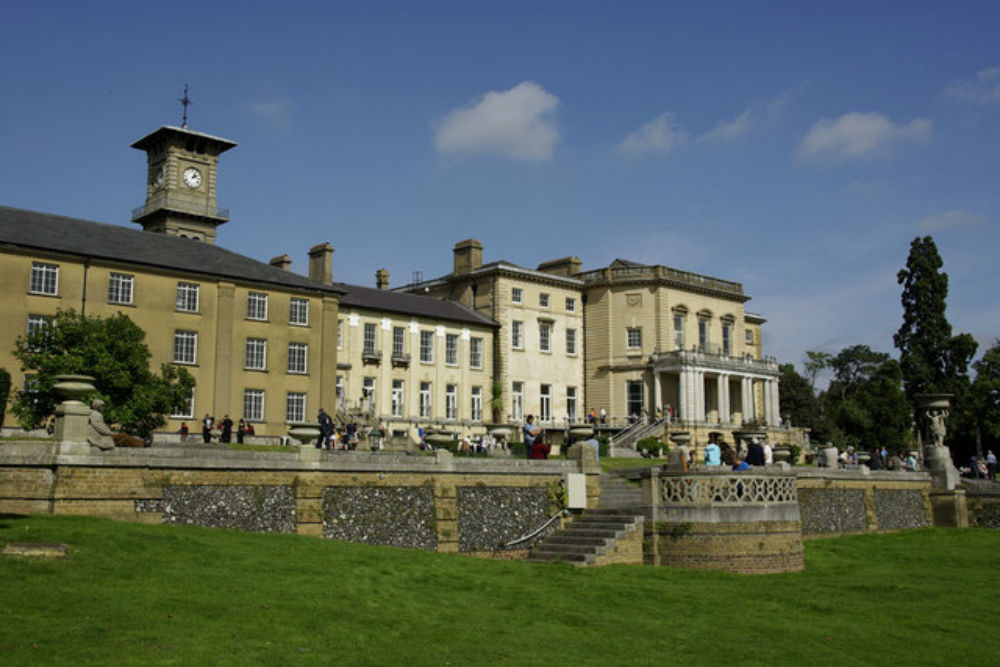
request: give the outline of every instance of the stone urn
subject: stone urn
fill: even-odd
[[[594,429],[591,425],[583,424],[577,424],[570,427],[569,432],[569,438],[571,442],[575,442],[587,439],[594,434]]]
[[[861,465],[868,465],[871,460],[871,453],[867,451],[861,451],[857,453],[858,463]]]
[[[295,424],[290,427],[288,431],[288,435],[299,442],[301,446],[314,445],[319,438],[321,431],[318,424]]]
[[[512,430],[508,427],[497,427],[489,431],[490,435],[497,440],[506,442],[509,438],[511,434]]]
[[[434,431],[425,436],[425,440],[432,445],[435,449],[446,448],[455,440],[454,434],[446,431]]]
[[[791,448],[780,446],[772,448],[773,458],[775,462],[782,462],[791,463]]]
[[[55,376],[56,383],[52,387],[55,392],[65,401],[74,401],[79,402],[84,396],[96,390],[93,384],[95,377],[83,375],[68,374]]]
[[[691,433],[688,431],[677,431],[669,434],[669,440],[678,446],[688,446],[691,440]]]

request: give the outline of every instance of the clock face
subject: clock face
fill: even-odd
[[[202,177],[200,171],[193,167],[188,167],[183,173],[183,178],[184,182],[188,187],[193,188],[199,187],[202,181]]]

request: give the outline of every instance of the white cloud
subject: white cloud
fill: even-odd
[[[798,149],[800,157],[807,159],[831,159],[835,161],[846,161],[884,154],[900,143],[924,140],[930,136],[932,125],[930,120],[918,118],[905,125],[897,125],[884,116],[876,112],[851,112],[834,119],[823,118],[816,122],[800,143]]]
[[[469,106],[452,110],[435,126],[435,147],[439,153],[451,155],[492,154],[512,158],[538,161],[551,159],[560,135],[553,116],[560,100],[535,83],[526,80],[507,91],[490,91]]]
[[[687,134],[683,127],[676,123],[670,113],[664,113],[653,120],[643,125],[628,135],[617,145],[617,149],[621,152],[632,157],[641,157],[647,154],[655,153],[666,154],[671,152],[687,139]]]
[[[985,215],[971,212],[960,209],[954,209],[937,215],[925,217],[917,222],[918,229],[925,232],[929,232],[953,229],[965,229],[978,227],[987,223],[988,219]]]
[[[753,115],[751,110],[748,109],[731,121],[727,122],[721,122],[714,128],[699,137],[700,140],[726,140],[735,138],[747,132],[751,125],[751,120]]]
[[[284,129],[289,128],[290,116],[293,106],[292,100],[288,98],[280,98],[273,100],[263,100],[246,102],[241,105],[242,109],[266,121],[271,124]]]
[[[1000,102],[1000,66],[979,71],[972,79],[962,79],[954,81],[945,88],[945,93],[956,98],[984,102]]]

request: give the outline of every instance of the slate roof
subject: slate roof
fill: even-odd
[[[166,269],[291,288],[339,295],[342,291],[339,287],[327,285],[210,244],[190,239],[55,215],[0,206],[0,248],[9,247],[46,251],[76,256],[120,262],[157,269]]]
[[[340,283],[328,285],[207,243],[163,234],[50,214],[0,206],[0,249],[11,247],[119,262],[156,269],[164,269],[324,293],[340,297],[341,309],[353,307],[497,327],[492,319],[458,303],[432,297],[381,290]]]
[[[384,290],[340,283],[334,285],[346,292],[340,299],[340,308],[342,312],[351,307],[356,307],[385,312],[399,313],[487,326],[498,328],[499,324],[490,318],[457,302],[438,298],[388,290]]]

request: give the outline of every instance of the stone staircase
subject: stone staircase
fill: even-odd
[[[642,505],[642,492],[640,487],[627,481],[622,477],[616,474],[602,473],[599,477],[601,490],[599,505],[600,509],[615,509],[634,508]]]
[[[644,517],[633,509],[641,504],[642,497],[641,490],[616,475],[603,473],[600,477],[601,492],[600,509],[586,510],[561,529],[549,535],[532,550],[527,559],[531,562],[547,562],[560,561],[579,566],[591,566],[618,563],[642,564],[642,544]]]

